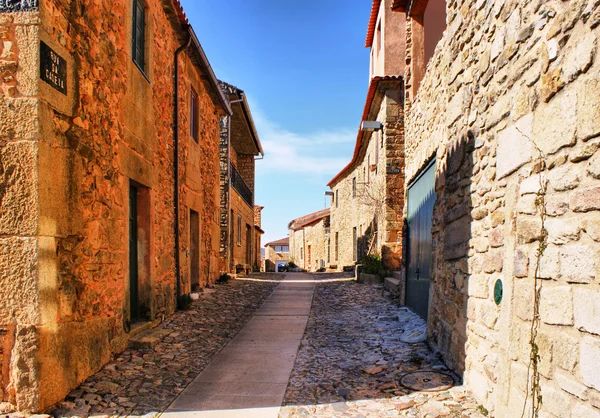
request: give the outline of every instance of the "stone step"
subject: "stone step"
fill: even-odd
[[[136,349],[151,349],[155,347],[160,341],[173,331],[163,328],[153,328],[144,331],[134,336],[129,339],[129,348]]]
[[[386,277],[384,280],[384,287],[394,294],[398,293],[399,291],[401,281],[399,278],[391,277]]]
[[[403,278],[403,271],[393,271],[393,278],[400,280],[404,279]]]

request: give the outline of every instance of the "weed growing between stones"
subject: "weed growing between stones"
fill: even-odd
[[[542,405],[542,396],[540,384],[540,380],[539,365],[541,360],[539,347],[537,343],[537,339],[540,322],[540,298],[543,280],[539,277],[541,259],[547,247],[548,232],[545,225],[547,214],[545,202],[547,191],[547,183],[545,174],[547,170],[545,155],[533,140],[519,131],[524,136],[532,143],[538,154],[538,158],[536,162],[535,167],[539,173],[539,189],[537,193],[535,203],[540,217],[541,225],[541,231],[536,252],[534,278],[534,293],[533,316],[530,331],[530,360],[528,368],[528,375],[526,387],[526,395],[523,407],[521,418],[524,418],[527,407],[527,403],[530,397],[532,402],[531,415],[532,418],[538,418]]]

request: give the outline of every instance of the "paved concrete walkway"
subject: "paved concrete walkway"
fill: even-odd
[[[294,365],[300,342],[303,336],[310,312],[315,284],[310,274],[288,274],[250,321],[211,362],[171,405],[162,416],[167,418],[184,417],[255,417],[266,418],[278,416],[290,375]]]

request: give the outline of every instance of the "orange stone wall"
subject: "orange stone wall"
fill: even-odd
[[[14,61],[0,80],[0,270],[3,284],[0,294],[0,400],[12,403],[20,410],[39,411],[59,400],[126,347],[132,326],[129,315],[129,184],[139,187],[139,282],[142,316],[145,321],[159,321],[176,310],[174,229],[173,80],[175,50],[185,41],[185,31],[174,16],[172,1],[147,0],[147,66],[144,74],[131,59],[131,1],[44,0],[39,12],[0,14],[0,34],[3,53]],[[189,292],[188,221],[190,207],[201,215],[200,269],[203,283],[213,282],[218,272],[218,121],[222,112],[209,85],[185,52],[180,55],[180,212],[182,292]],[[38,78],[40,39],[67,61],[67,95],[63,95]],[[192,83],[199,95],[201,135],[198,145],[189,138],[189,88]]]

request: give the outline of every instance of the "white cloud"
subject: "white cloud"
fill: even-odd
[[[349,129],[343,129],[328,131],[320,131],[303,135],[292,132],[281,127],[264,117],[260,111],[253,110],[253,116],[266,157],[256,166],[259,171],[280,171],[318,175],[335,175],[350,161],[348,156],[353,154],[356,132]]]

